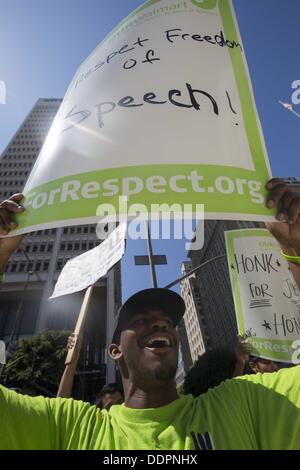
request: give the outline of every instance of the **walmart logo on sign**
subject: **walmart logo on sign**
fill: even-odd
[[[0,105],[2,104],[6,104],[6,86],[4,81],[0,80]]]
[[[5,363],[6,365],[6,347],[4,342],[2,341],[0,341],[0,364],[4,365]]]

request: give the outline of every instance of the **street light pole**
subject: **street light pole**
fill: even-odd
[[[166,286],[165,285],[165,289],[169,289],[171,288],[182,281],[183,280],[195,274],[199,270],[204,267],[208,264],[214,261],[227,257],[227,254],[223,254],[212,258],[203,263],[183,276],[177,279],[171,283]]]
[[[18,332],[22,318],[23,318],[22,313],[23,304],[24,304],[25,295],[29,282],[30,277],[33,273],[32,271],[28,271],[27,276],[21,299],[20,300],[16,314],[15,320],[11,333],[8,343],[7,350],[7,352],[10,352],[11,346],[13,342],[14,337]]]
[[[63,233],[63,228],[56,228],[56,236],[53,249],[49,267],[47,279],[44,285],[40,304],[36,326],[35,334],[40,332],[47,327],[47,315],[49,307],[48,299],[51,295],[53,291],[54,277],[56,269],[56,264],[60,247],[61,240]]]

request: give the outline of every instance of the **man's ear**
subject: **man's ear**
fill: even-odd
[[[116,361],[120,359],[123,355],[119,345],[115,344],[110,344],[108,348],[108,353],[111,358]]]

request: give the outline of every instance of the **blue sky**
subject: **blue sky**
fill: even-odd
[[[77,68],[86,57],[117,24],[134,9],[142,4],[140,0],[0,0],[0,79],[7,84],[7,105],[0,105],[0,153],[39,97],[63,97],[66,90]],[[277,99],[291,102],[291,85],[294,80],[300,80],[299,35],[300,1],[294,0],[235,0],[234,4],[245,49],[253,85],[257,105],[264,133],[273,175],[292,176],[300,176],[299,139],[300,119],[280,106]],[[150,277],[148,267],[134,267],[133,254],[146,254],[146,243],[142,241],[128,242],[128,247],[123,263],[123,282],[124,298],[136,291],[150,286]],[[167,254],[169,265],[157,268],[159,285],[163,286],[179,276],[179,267],[186,254],[183,241],[164,242],[157,240],[154,244],[155,254]],[[300,104],[294,108],[300,113]]]

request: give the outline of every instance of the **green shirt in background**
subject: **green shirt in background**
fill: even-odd
[[[300,366],[282,370],[277,373],[239,377],[225,382],[195,400],[192,396],[183,396],[166,406],[156,409],[134,410],[121,405],[113,406],[109,412],[97,410],[94,406],[70,399],[51,399],[40,397],[27,397],[0,387],[0,449],[29,449],[136,450],[140,449],[152,450],[239,449],[300,449]]]

